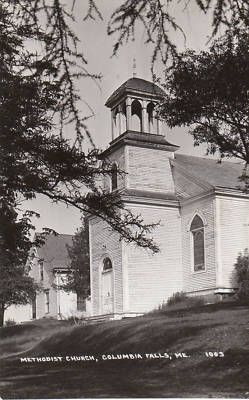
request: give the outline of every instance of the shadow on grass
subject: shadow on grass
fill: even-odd
[[[132,331],[130,326],[117,330],[102,328],[102,332],[93,334],[90,329],[81,329],[77,328],[70,332],[67,338],[54,336],[38,345],[32,353],[26,353],[21,355],[33,357],[40,355],[60,355],[99,354],[99,362],[88,363],[82,362],[74,362],[21,364],[19,360],[6,361],[2,365],[2,383],[1,393],[3,397],[12,398],[45,398],[100,397],[171,397],[176,394],[179,398],[181,392],[186,393],[186,389],[192,388],[189,381],[189,376],[185,379],[189,369],[188,359],[182,360],[175,360],[174,363],[164,359],[151,360],[144,358],[144,353],[165,352],[177,344],[178,340],[198,337],[207,326],[190,326],[164,330],[145,325],[146,326],[138,326]],[[143,353],[143,360],[119,360],[101,361],[101,354],[109,354],[111,353],[119,354],[132,353]],[[180,369],[184,365],[184,372]],[[219,325],[213,324],[212,328]]]
[[[172,317],[181,317],[196,314],[209,313],[213,313],[219,311],[226,310],[230,310],[245,309],[249,310],[249,305],[238,301],[234,301],[220,302],[212,304],[207,304],[199,306],[194,306],[190,308],[185,308],[179,303],[164,309],[165,310],[156,310],[148,314],[150,317],[162,315]]]
[[[28,324],[18,325],[6,327],[2,327],[0,330],[0,339],[10,338],[14,336],[25,334],[26,332],[30,333],[30,331],[37,329],[37,327],[36,325]]]
[[[111,327],[107,325],[98,326],[97,328],[92,326],[81,327],[77,327],[69,331],[64,331],[43,340],[31,350],[23,354],[23,356],[57,355],[80,354],[101,354],[113,352],[126,352],[130,353],[135,352],[152,352],[165,351],[179,340],[186,339],[200,335],[202,331],[207,329],[206,324],[197,325],[179,326],[175,330],[175,327],[168,327],[164,321],[156,321],[152,324],[147,322],[143,324],[141,322],[137,324],[119,325]],[[219,327],[221,324],[209,324],[208,329]]]
[[[0,359],[8,357],[15,357],[18,353],[26,351],[31,348],[32,348],[44,339],[44,338],[49,337],[55,333],[60,334],[60,332],[64,330],[69,330],[73,327],[65,321],[60,321],[49,319],[44,320],[39,320],[32,322],[28,322],[24,324],[8,327],[4,327],[0,328]]]
[[[41,341],[30,350],[22,353],[22,357],[81,355],[99,355],[99,362],[74,362],[21,364],[19,359],[12,357],[2,362],[0,370],[2,375],[0,387],[0,395],[4,398],[15,399],[48,398],[113,397],[248,397],[249,388],[247,366],[249,362],[249,351],[246,347],[248,332],[245,328],[245,313],[248,308],[241,312],[236,312],[243,306],[223,304],[223,308],[218,305],[211,305],[213,314],[210,318],[205,316],[198,318],[177,318],[176,312],[172,311],[173,318],[167,318],[163,315],[147,316],[130,320],[114,321],[93,326],[63,327],[61,324],[54,335],[47,337],[52,331],[49,326],[45,339]],[[152,353],[174,352],[177,347],[195,353],[202,352],[202,356],[183,359],[154,359],[150,360],[143,356],[143,360],[115,360],[105,361],[101,360],[101,354]],[[210,349],[222,344],[226,350],[224,358],[210,359],[203,356],[206,343]],[[40,333],[44,334],[47,326],[42,321]],[[203,306],[201,312],[210,313],[210,307]],[[231,310],[223,317],[222,310]],[[190,310],[184,310],[184,316],[189,315]],[[241,343],[246,349],[237,349]],[[230,333],[234,340],[227,340]],[[31,336],[37,334],[31,329]],[[20,341],[28,332],[22,335]],[[192,314],[197,312],[191,310]]]
[[[5,377],[8,384],[1,391],[3,398],[16,399],[42,398],[115,397],[241,397],[247,397],[249,383],[247,367],[240,377],[236,362],[241,360],[244,366],[249,361],[248,354],[238,353],[231,351],[227,358],[221,359],[200,361],[189,368],[188,360],[176,360],[173,364],[169,362],[146,361],[140,360],[135,361],[129,360],[122,361],[104,362],[93,364],[58,364],[50,366],[40,365],[26,365],[22,371],[22,375],[15,370],[9,371],[9,375]],[[11,379],[11,372],[16,377]],[[235,368],[233,364],[235,360]]]
[[[194,384],[195,382],[202,387],[206,385],[213,394],[217,388],[220,393],[227,394],[231,394],[235,397],[249,398],[249,373],[248,369],[249,361],[249,349],[236,349],[230,349],[225,352],[225,356],[221,358],[207,358],[192,368],[191,374],[187,374],[185,375],[188,381]],[[193,380],[193,375],[195,375],[197,379]]]

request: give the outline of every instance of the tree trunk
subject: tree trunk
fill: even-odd
[[[0,306],[0,327],[2,327],[4,323],[4,314],[5,308],[3,303],[1,303]]]

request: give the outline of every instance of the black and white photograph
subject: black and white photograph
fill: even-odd
[[[249,398],[249,0],[0,0],[0,399],[166,398]]]

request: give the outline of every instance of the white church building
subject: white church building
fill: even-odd
[[[150,82],[134,77],[125,82],[107,99],[106,106],[111,110],[112,126],[112,140],[108,148],[103,152],[102,157],[107,158],[127,174],[122,175],[114,173],[112,177],[104,178],[102,184],[105,189],[120,191],[125,206],[135,214],[142,214],[145,223],[161,222],[153,231],[153,238],[160,247],[160,253],[154,254],[119,240],[119,235],[108,228],[107,224],[94,215],[89,218],[92,311],[94,316],[107,314],[116,317],[136,315],[155,309],[176,291],[183,291],[191,295],[217,296],[232,293],[236,288],[234,277],[234,267],[238,254],[249,247],[249,197],[241,190],[238,178],[242,171],[242,164],[224,161],[220,163],[213,159],[184,155],[177,152],[179,147],[168,142],[159,119],[155,112],[155,107],[164,95],[162,89]]]

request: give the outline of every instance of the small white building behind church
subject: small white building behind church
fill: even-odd
[[[41,286],[42,290],[37,292],[36,296],[31,305],[31,319],[38,319],[46,317],[54,317],[60,319],[69,317],[77,312],[77,295],[73,292],[67,292],[61,289],[58,289],[59,285],[63,285],[70,270],[70,261],[67,249],[67,246],[72,246],[72,235],[62,234],[55,236],[51,234],[46,237],[45,242],[41,247],[33,247],[31,251],[27,262],[27,266],[30,270],[30,276]]]
[[[154,309],[167,300],[169,296],[178,291],[183,291],[191,295],[205,295],[210,297],[233,293],[237,286],[233,276],[234,267],[238,254],[249,247],[249,197],[240,188],[239,177],[242,171],[242,164],[224,161],[218,164],[216,160],[179,154],[177,151],[179,147],[168,142],[162,129],[162,125],[155,112],[156,105],[162,98],[165,92],[153,83],[135,77],[128,80],[113,93],[106,102],[106,106],[111,109],[112,127],[112,140],[108,148],[103,152],[102,157],[107,158],[128,174],[120,175],[114,173],[111,179],[107,176],[102,183],[104,188],[111,191],[120,190],[125,206],[134,213],[142,215],[146,223],[161,222],[152,235],[162,251],[154,255],[133,245],[128,245],[119,240],[119,235],[108,228],[107,224],[95,215],[89,218],[91,276],[91,294],[93,315],[108,315],[114,317],[137,315]]]
[[[5,313],[5,321],[12,319],[16,322],[22,322],[35,319],[48,318],[65,319],[73,316],[80,317],[91,314],[89,301],[82,298],[72,291],[64,291],[62,287],[70,273],[70,261],[67,248],[72,245],[72,235],[64,234],[59,234],[55,236],[51,234],[46,237],[44,244],[39,247],[33,246],[28,257],[26,265],[30,275],[40,287],[32,303],[24,306],[10,306]]]

